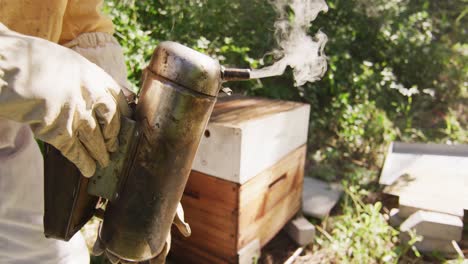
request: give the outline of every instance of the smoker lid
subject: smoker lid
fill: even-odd
[[[218,62],[208,56],[180,44],[175,42],[166,41],[159,44],[153,55],[148,69],[155,74],[170,80],[188,89],[211,96],[217,96],[221,85],[221,68]]]

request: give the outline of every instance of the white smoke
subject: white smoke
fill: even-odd
[[[292,67],[296,86],[300,86],[308,82],[313,82],[318,80],[323,76],[327,69],[326,55],[324,53],[324,47],[327,41],[327,36],[319,30],[313,38],[307,34],[311,23],[321,11],[328,12],[328,7],[323,0],[274,0],[272,3],[279,14],[279,20],[275,23],[276,35],[280,50],[276,50],[274,54],[282,58],[272,65],[258,70],[253,70],[251,74],[251,78],[261,78],[274,76],[283,74],[287,66]],[[289,20],[288,5],[294,13],[293,21]]]

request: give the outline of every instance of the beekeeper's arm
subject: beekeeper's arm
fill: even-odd
[[[114,30],[114,26],[111,20],[101,12],[102,0],[69,0],[62,21],[62,32],[58,41],[62,45],[72,49],[80,54],[106,71],[120,86],[127,97],[133,97],[134,95],[127,80],[127,72],[122,49],[118,42],[113,36]]]
[[[61,151],[63,155],[73,162],[85,176],[90,176],[94,173],[96,165],[95,161],[104,166],[109,162],[109,151],[115,151],[117,147],[117,137],[120,126],[119,112],[117,100],[120,89],[118,84],[100,68],[71,50],[41,39],[18,34],[0,24],[0,117],[29,124],[36,137],[52,145]]]

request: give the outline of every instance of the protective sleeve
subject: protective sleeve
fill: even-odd
[[[125,59],[123,55],[123,51],[117,40],[109,33],[97,32],[93,32],[91,33],[85,33],[78,36],[73,40],[63,45],[77,52],[87,59],[100,67],[110,75],[121,87],[124,94],[129,101],[133,101],[135,96],[127,79],[127,71],[125,63]]]
[[[84,33],[99,32],[107,33],[112,35],[114,32],[114,28],[111,19],[101,13],[103,2],[103,0],[68,0],[67,6],[63,17],[62,30],[59,42],[60,45],[71,41],[75,39],[80,35]]]
[[[64,16],[68,1],[66,0],[42,0],[38,1],[14,0],[0,0],[0,22],[2,23],[11,30],[26,35],[33,36],[49,40],[50,41],[56,43],[58,42],[62,31],[63,17]]]
[[[120,113],[119,108],[126,107],[126,103],[119,98],[120,87],[105,71],[69,49],[39,38],[22,35],[12,31],[0,24],[0,117],[23,123],[29,124],[35,136],[40,139],[51,144],[62,152],[62,154],[77,165],[85,176],[90,176],[94,173],[96,160],[104,167],[109,161],[108,151],[115,151],[117,147],[117,137],[120,126]]]

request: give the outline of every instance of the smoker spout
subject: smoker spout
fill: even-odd
[[[236,81],[249,80],[250,78],[250,69],[244,69],[230,68],[226,68],[222,67],[221,72],[221,76],[223,81]]]

